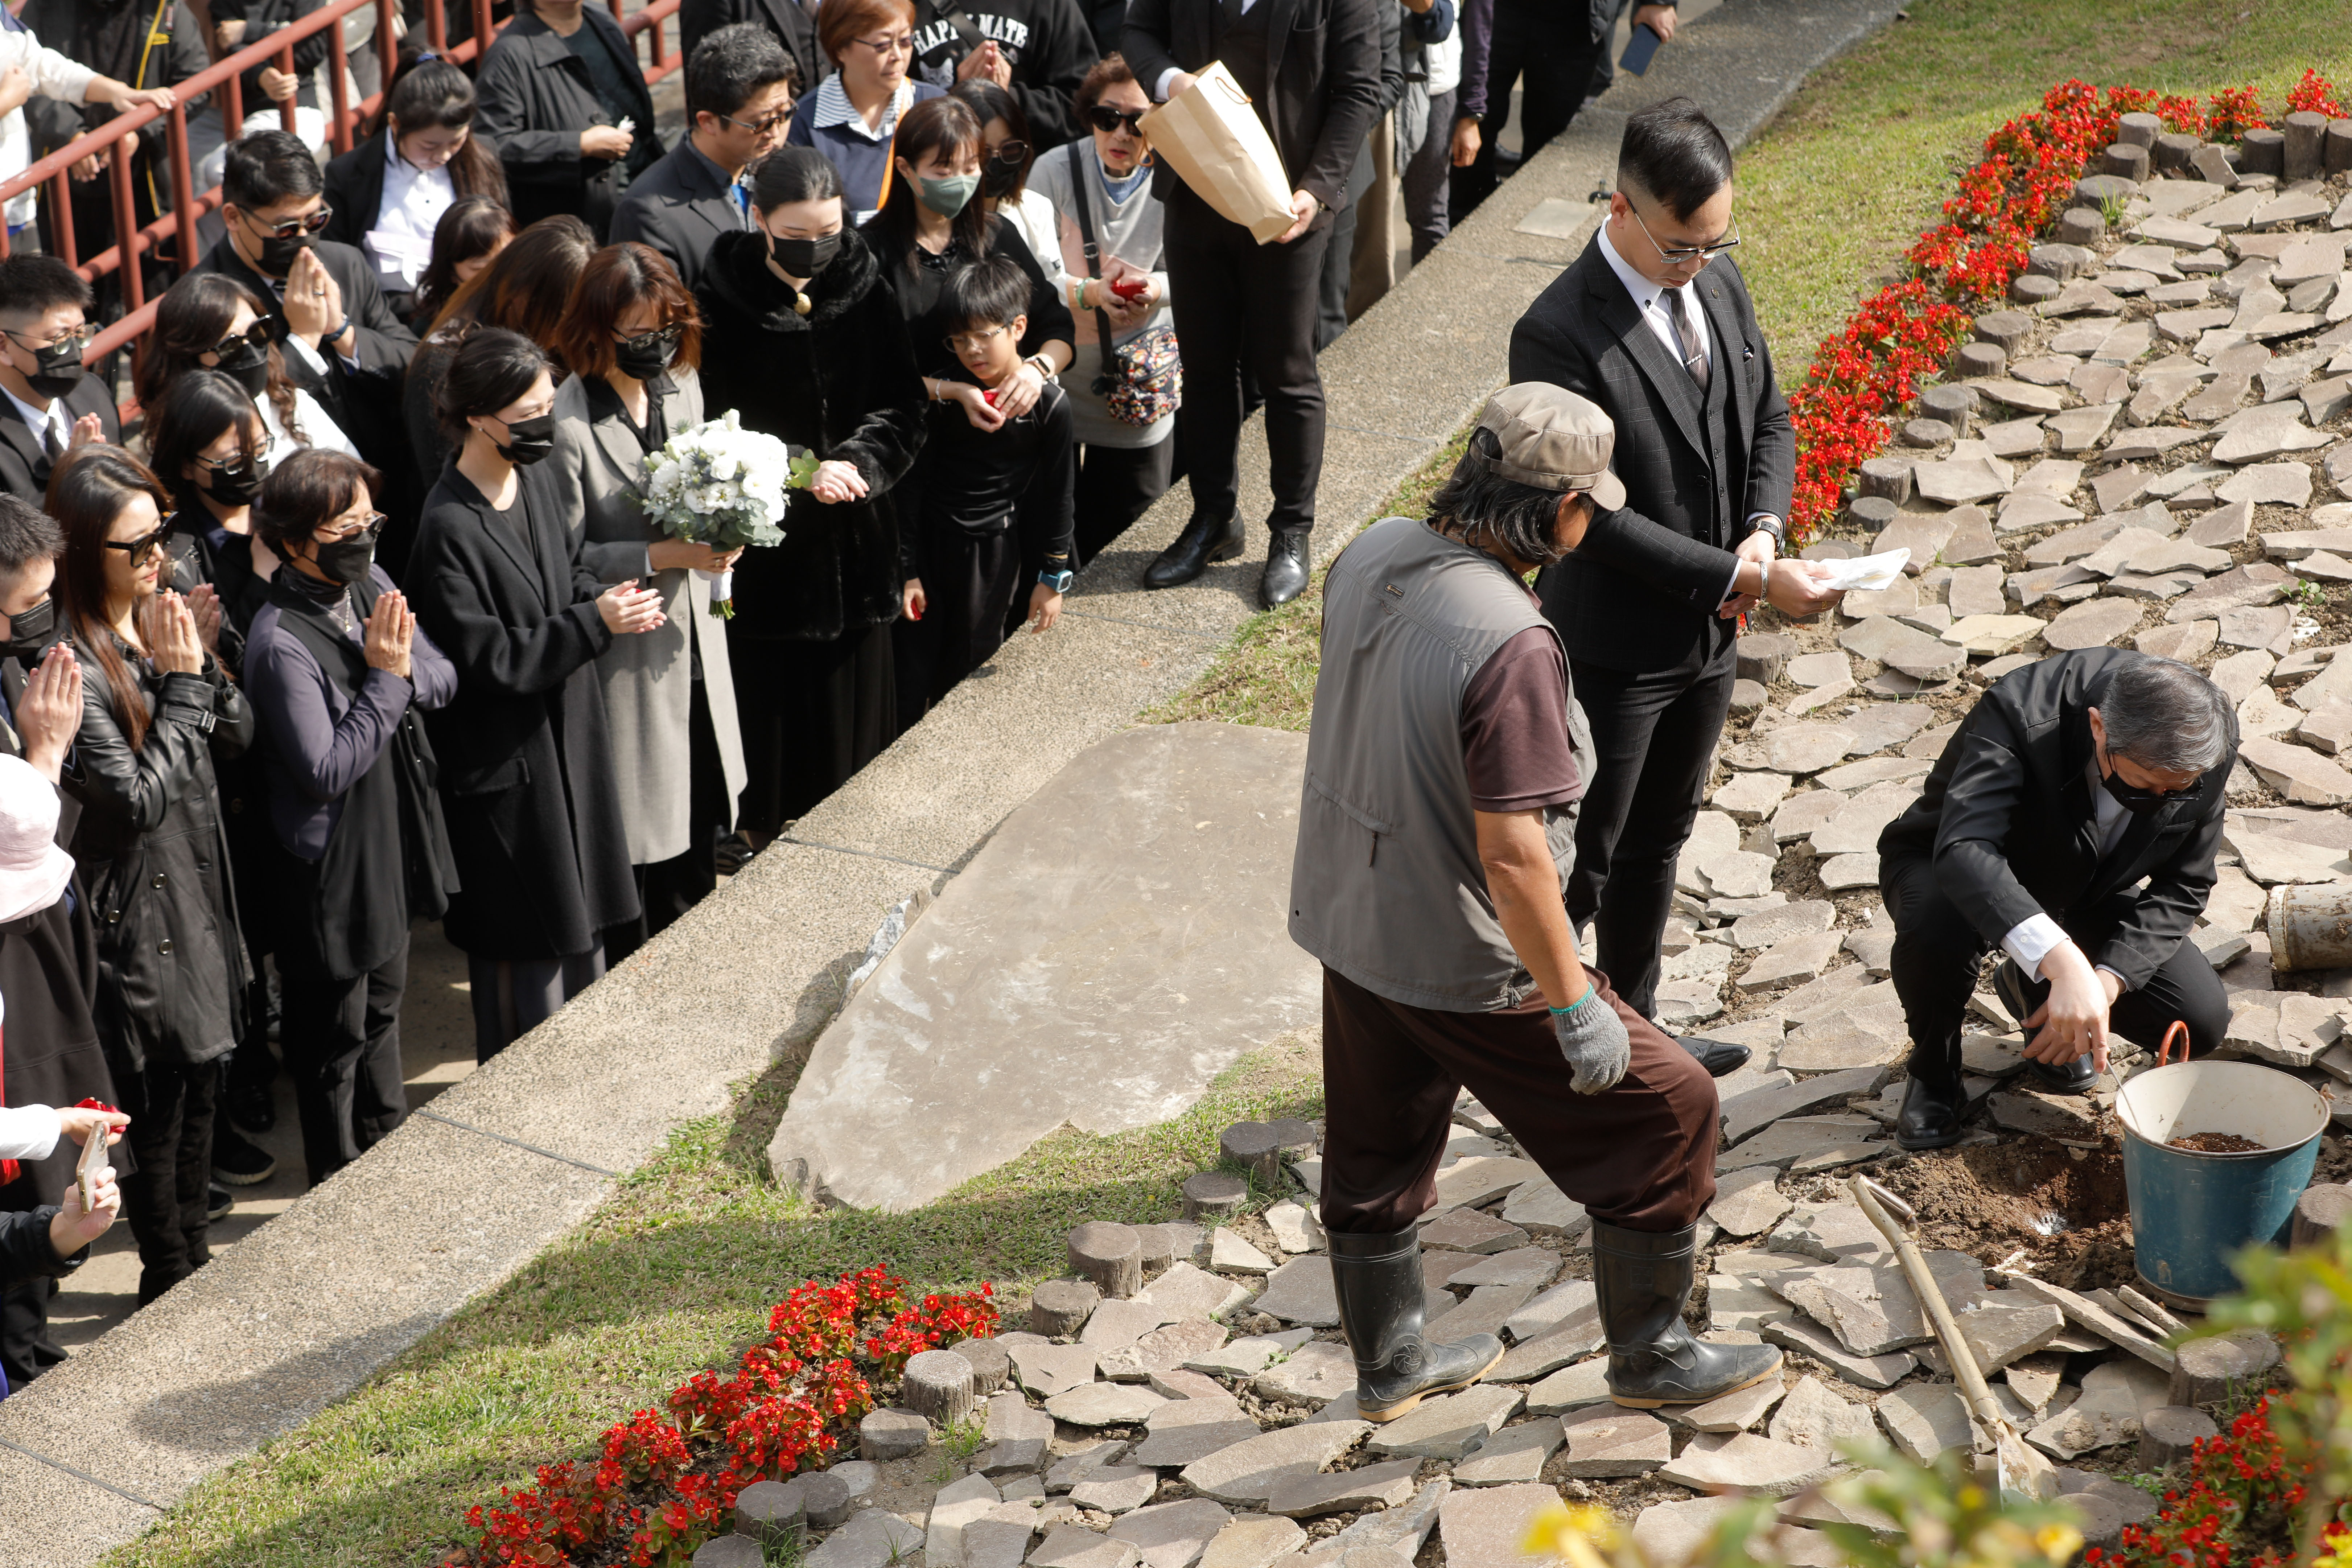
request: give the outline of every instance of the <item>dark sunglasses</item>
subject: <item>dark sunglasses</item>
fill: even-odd
[[[1027,142],[1017,140],[1006,140],[996,146],[989,154],[991,160],[1005,165],[1017,165],[1028,158],[1031,149]]]
[[[226,359],[237,352],[241,347],[249,346],[266,351],[273,341],[271,318],[256,319],[242,333],[234,333],[223,339],[212,352],[220,358]]]
[[[317,210],[302,217],[293,218],[272,225],[264,225],[248,214],[245,215],[247,222],[257,228],[279,239],[290,238],[299,234],[319,234],[331,221],[333,210],[331,205],[322,204]]]
[[[1089,108],[1088,120],[1094,129],[1108,133],[1115,132],[1123,126],[1132,135],[1142,136],[1139,121],[1148,110],[1121,111],[1099,103]]]
[[[615,339],[617,346],[625,349],[645,352],[658,348],[674,349],[681,340],[685,330],[682,323],[673,324],[629,337]]]
[[[388,517],[380,511],[371,511],[366,521],[360,526],[346,531],[336,533],[319,542],[338,542],[363,537],[373,538],[380,535]],[[314,529],[313,540],[319,539]],[[322,528],[331,525],[321,524]]]
[[[129,542],[105,541],[105,548],[126,552],[134,567],[143,564],[150,556],[160,552],[171,531],[167,524],[148,534]]]

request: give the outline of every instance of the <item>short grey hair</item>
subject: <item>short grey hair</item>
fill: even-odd
[[[2125,756],[2144,767],[2168,773],[2203,773],[2220,764],[2237,747],[2238,734],[2235,712],[2227,694],[2192,667],[2171,659],[2137,655],[2125,660],[2110,678],[2097,702],[2109,752]]]
[[[1502,548],[1516,559],[1540,566],[1555,563],[1566,553],[1556,543],[1555,528],[1561,503],[1575,492],[1542,489],[1496,474],[1490,464],[1501,455],[1500,442],[1492,431],[1481,427],[1472,432],[1469,447],[1446,482],[1431,499],[1429,520],[1433,524],[1452,521],[1465,542],[1479,548]]]

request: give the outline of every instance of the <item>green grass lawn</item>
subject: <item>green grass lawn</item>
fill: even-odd
[[[1066,1231],[1091,1218],[1155,1223],[1178,1216],[1183,1178],[1218,1163],[1217,1132],[1235,1121],[1321,1115],[1319,1061],[1294,1037],[1243,1058],[1189,1114],[1160,1126],[1102,1138],[1066,1129],[931,1205],[906,1215],[815,1210],[779,1192],[759,1160],[790,1090],[783,1069],[745,1088],[729,1112],[688,1124],[586,1224],[496,1290],[470,1304],[358,1392],[197,1489],[152,1532],[106,1559],[111,1568],[372,1568],[436,1563],[461,1534],[465,1508],[530,1479],[537,1465],[583,1455],[609,1424],[658,1402],[695,1370],[724,1364],[764,1334],[768,1309],[796,1283],[882,1263],[923,1289],[969,1287],[985,1279],[1017,1289],[1065,1272]]]
[[[1956,174],[1979,160],[1984,136],[2007,119],[2036,108],[2049,87],[2067,79],[2189,94],[2252,83],[2273,117],[2306,66],[2352,89],[2352,10],[2344,0],[1910,0],[1907,16],[1814,76],[1738,160],[1739,264],[1748,277],[1783,386],[1801,380],[1821,339],[1839,327],[1866,287],[1937,216]]]

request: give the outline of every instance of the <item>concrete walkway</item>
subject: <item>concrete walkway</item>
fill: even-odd
[[[193,1279],[0,1406],[0,1537],[16,1568],[77,1568],[131,1538],[197,1483],[352,1389],[473,1296],[491,1288],[583,1219],[683,1121],[723,1109],[729,1087],[804,1048],[840,1008],[845,983],[888,910],[914,894],[937,892],[1070,759],[1192,680],[1250,614],[1265,532],[1254,522],[1249,557],[1182,589],[1148,595],[1134,585],[1143,564],[1181,528],[1187,501],[1180,487],[1086,574],[1053,635],[1021,638],[722,891],[495,1062],[446,1090],[402,1131]],[[1807,73],[1892,17],[1893,0],[1738,0],[1706,16],[1537,157],[1323,356],[1332,418],[1316,547],[1326,556],[1502,382],[1510,324],[1582,247],[1593,218],[1585,198],[1610,179],[1623,113],[1679,91],[1700,99],[1737,142],[1754,135]],[[1244,514],[1265,506],[1265,447],[1254,422],[1244,446]]]

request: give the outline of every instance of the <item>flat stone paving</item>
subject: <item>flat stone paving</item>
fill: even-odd
[[[768,1150],[778,1178],[829,1201],[898,1212],[924,1205],[1066,1124],[1100,1134],[1152,1124],[1180,1114],[1241,1054],[1319,1017],[1319,971],[1286,935],[1286,902],[1306,736],[1234,725],[1187,723],[1132,729],[1093,745],[1009,817],[819,1038]]]

